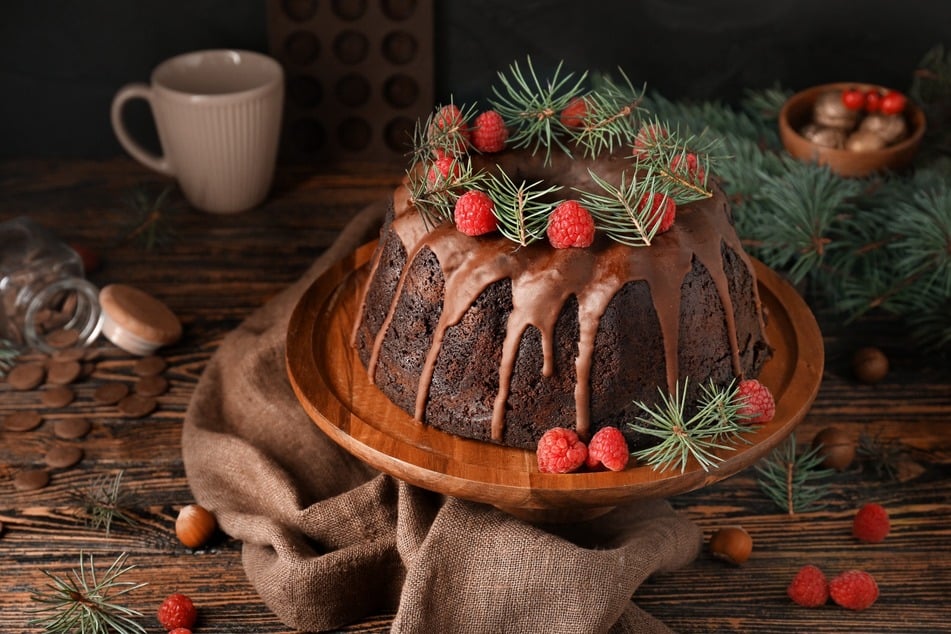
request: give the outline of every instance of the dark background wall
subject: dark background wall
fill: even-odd
[[[791,89],[828,81],[870,81],[900,88],[908,87],[912,70],[925,52],[939,44],[951,49],[951,1],[945,0],[569,0],[435,0],[435,88],[437,100],[469,101],[482,97],[498,70],[530,54],[542,72],[564,59],[570,69],[625,70],[632,80],[671,97],[736,101],[746,88],[764,88],[778,83]],[[290,2],[294,0],[10,0],[0,3],[0,158],[36,156],[107,157],[123,153],[109,126],[109,105],[115,91],[126,82],[147,80],[151,68],[171,55],[202,48],[229,47],[268,51],[266,1]],[[132,112],[131,118],[147,119],[147,112]],[[361,0],[316,0],[354,2]]]

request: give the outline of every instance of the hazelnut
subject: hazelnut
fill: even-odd
[[[811,142],[822,147],[837,148],[842,148],[845,142],[846,137],[844,131],[840,129],[821,126],[814,123],[810,123],[803,127],[801,131],[802,136]]]
[[[853,128],[857,119],[857,112],[846,107],[842,101],[841,91],[834,90],[822,93],[818,96],[814,105],[813,114],[814,121],[822,126],[848,130]]]
[[[845,143],[845,149],[850,151],[859,152],[867,152],[881,150],[886,146],[885,140],[876,133],[863,130],[859,130],[849,135]]]
[[[855,458],[856,446],[849,434],[835,427],[828,427],[817,433],[812,442],[812,447],[817,448],[818,452],[823,458],[822,464],[826,467],[839,471],[843,471],[849,467]]]
[[[889,368],[888,358],[880,349],[873,347],[864,347],[856,350],[852,358],[852,369],[857,379],[862,382],[868,384],[874,384],[879,382],[887,375]]]
[[[186,547],[194,549],[202,546],[208,541],[217,529],[217,521],[212,513],[198,504],[188,504],[181,509],[175,523],[175,529],[177,537]]]
[[[860,131],[870,132],[880,137],[888,145],[893,144],[904,138],[907,134],[907,125],[903,116],[899,115],[889,115],[877,113],[873,113],[866,116],[861,123],[859,127]]]
[[[753,542],[746,530],[739,526],[726,526],[714,532],[709,541],[709,550],[714,557],[724,560],[736,565],[740,565],[746,562],[751,554]]]

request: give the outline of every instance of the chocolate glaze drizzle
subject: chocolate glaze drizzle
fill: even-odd
[[[393,229],[407,251],[407,260],[385,320],[375,338],[367,369],[373,381],[380,351],[413,260],[424,248],[433,251],[441,266],[445,284],[444,307],[418,382],[414,417],[423,420],[433,373],[446,329],[458,323],[488,285],[506,278],[511,279],[513,308],[508,320],[491,425],[491,439],[501,442],[505,424],[505,405],[522,334],[532,325],[541,333],[544,376],[553,373],[553,335],[559,310],[572,294],[577,298],[580,326],[574,395],[577,433],[586,438],[591,426],[589,407],[589,379],[599,322],[613,296],[628,282],[642,280],[648,283],[663,338],[668,392],[675,391],[679,379],[678,346],[682,281],[690,273],[694,258],[705,267],[715,284],[727,323],[734,375],[743,377],[731,298],[720,249],[724,244],[739,256],[755,281],[752,264],[742,248],[731,222],[725,195],[717,188],[712,198],[678,208],[674,226],[656,238],[650,247],[633,248],[605,240],[585,249],[554,249],[542,242],[521,248],[502,237],[469,238],[447,223],[429,231],[410,201],[405,184],[395,191]],[[571,197],[568,187],[587,183],[587,167],[596,168],[601,175],[618,175],[624,163],[601,160],[596,164],[564,157],[543,170],[548,181],[565,184],[564,197]],[[491,157],[510,173],[529,174],[541,171],[535,159],[524,154],[508,153]],[[380,258],[371,263],[371,280]],[[358,315],[364,315],[364,295]],[[354,342],[360,321],[354,327]]]

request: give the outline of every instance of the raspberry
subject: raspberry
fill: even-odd
[[[460,165],[456,159],[450,156],[444,156],[435,160],[430,167],[427,176],[427,182],[431,190],[450,183],[461,176],[461,169]]]
[[[834,602],[841,607],[857,611],[866,609],[875,602],[879,594],[879,588],[873,576],[866,572],[859,570],[849,570],[840,574],[829,582],[829,593]]]
[[[168,632],[170,633],[167,634],[192,634],[192,630],[185,628],[181,627],[183,628],[176,628]]]
[[[197,619],[197,611],[192,601],[187,596],[177,593],[169,596],[164,600],[158,610],[158,620],[166,630],[173,630],[177,628],[182,628],[189,629],[193,627]]]
[[[675,156],[671,161],[670,165],[672,170],[677,171],[685,171],[692,178],[697,181],[703,181],[706,177],[704,170],[700,167],[697,155],[693,153],[688,153]],[[685,167],[680,167],[683,161]]]
[[[827,580],[823,572],[817,567],[813,565],[806,565],[800,569],[787,588],[787,594],[796,604],[806,607],[817,607],[825,604],[829,596],[829,588]]]
[[[748,379],[740,382],[738,392],[738,398],[740,402],[740,407],[737,413],[739,417],[750,423],[759,424],[769,422],[775,414],[775,402],[771,393],[767,387],[755,379]]]
[[[889,516],[885,508],[875,503],[868,503],[861,507],[854,517],[852,531],[853,536],[863,542],[872,543],[878,543],[884,541],[890,530],[890,523]]]
[[[497,221],[494,215],[494,204],[491,198],[484,192],[477,190],[469,190],[456,201],[454,215],[455,224],[458,230],[469,236],[479,236],[497,230]]]
[[[620,471],[624,469],[629,459],[630,454],[626,440],[622,433],[615,427],[608,426],[601,429],[594,434],[588,444],[588,455],[586,461],[586,466],[591,469],[597,469],[602,466],[612,471]]]
[[[580,127],[584,124],[584,120],[587,114],[587,103],[583,97],[576,97],[569,102],[562,111],[560,115],[560,120],[563,125],[568,128],[576,128]]]
[[[593,219],[589,211],[573,199],[560,203],[550,216],[547,232],[550,243],[556,248],[579,247],[583,248],[591,245],[594,238],[595,228]]]
[[[471,143],[479,152],[490,153],[498,152],[504,149],[509,133],[502,117],[499,113],[493,110],[488,110],[477,116],[474,121],[474,127],[471,133]]]
[[[584,464],[588,453],[587,448],[575,431],[564,428],[552,428],[545,432],[538,442],[537,449],[537,459],[539,471],[546,473],[568,473],[576,470]]]
[[[434,116],[430,125],[429,132],[430,141],[434,144],[437,157],[441,158],[450,153],[465,154],[470,138],[470,132],[460,109],[453,103],[440,108]]]
[[[668,231],[673,224],[676,216],[676,204],[673,199],[666,195],[656,192],[652,194],[646,194],[641,200],[639,204],[639,211],[643,210],[648,204],[650,205],[648,223],[648,227],[660,222],[655,235]],[[648,201],[648,196],[652,197]]]

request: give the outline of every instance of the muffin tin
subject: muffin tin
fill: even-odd
[[[281,151],[282,160],[295,162],[353,160],[402,163],[410,148],[415,122],[433,109],[433,0],[281,0],[267,3],[270,53],[283,64],[286,75],[286,93]]]

